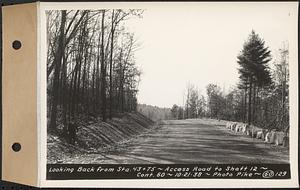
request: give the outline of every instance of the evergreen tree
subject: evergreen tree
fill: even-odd
[[[259,94],[260,89],[263,87],[269,86],[272,82],[268,64],[271,60],[271,56],[270,51],[265,45],[264,40],[259,37],[253,30],[248,39],[245,43],[242,50],[236,59],[238,59],[239,69],[240,87],[244,88],[246,93],[248,90],[248,123],[251,124],[254,112],[256,108],[256,100]]]

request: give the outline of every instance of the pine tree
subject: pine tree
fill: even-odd
[[[255,105],[257,97],[261,88],[270,85],[272,82],[268,64],[271,60],[271,56],[270,51],[265,45],[264,40],[259,37],[253,30],[248,39],[245,43],[242,50],[237,58],[239,66],[240,82],[241,86],[248,92],[248,124],[251,124],[252,120],[252,113],[255,108]]]

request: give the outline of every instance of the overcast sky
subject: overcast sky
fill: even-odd
[[[153,6],[145,11],[142,19],[135,19],[130,21],[127,26],[135,33],[138,40],[142,45],[139,51],[136,52],[136,59],[143,72],[140,85],[138,98],[139,102],[164,107],[170,107],[174,104],[182,105],[183,101],[183,94],[188,83],[192,83],[200,89],[203,95],[206,92],[205,87],[210,83],[214,83],[219,85],[227,90],[236,84],[238,80],[237,64],[236,58],[252,29],[256,31],[265,41],[267,46],[273,51],[279,48],[283,42],[294,38],[296,33],[295,28],[297,18],[295,6],[291,5],[278,3],[268,4],[247,3],[239,4],[226,3],[220,4],[206,4],[202,3],[191,6],[188,4],[181,4],[177,5],[167,4],[159,6]]]

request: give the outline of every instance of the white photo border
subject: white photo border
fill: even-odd
[[[38,43],[38,73],[37,77],[38,85],[38,113],[39,151],[39,186],[44,187],[97,187],[110,188],[112,187],[150,188],[236,188],[240,187],[249,188],[253,188],[257,187],[266,188],[274,187],[278,188],[283,187],[298,187],[298,108],[298,27],[297,23],[298,19],[298,2],[221,2],[215,2],[211,3],[203,2],[191,2],[187,3],[181,2],[121,2],[38,2],[39,6],[38,23],[39,28]],[[46,180],[47,148],[47,115],[46,111],[47,103],[46,88],[47,84],[46,71],[47,44],[46,39],[46,16],[45,12],[48,10],[72,10],[122,8],[124,9],[129,8],[133,9],[138,8],[146,9],[150,7],[156,7],[165,8],[169,6],[173,6],[179,9],[183,9],[192,6],[205,6],[215,4],[222,6],[224,4],[232,4],[232,6],[247,6],[247,4],[256,4],[260,6],[263,4],[269,6],[287,6],[292,12],[294,23],[289,30],[291,30],[291,35],[289,40],[290,56],[290,107],[290,138],[290,157],[291,179],[286,180],[248,179],[158,179],[143,179],[99,180]]]

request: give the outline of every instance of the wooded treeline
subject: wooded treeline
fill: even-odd
[[[137,106],[137,98],[138,86],[140,78],[140,71],[135,61],[134,54],[138,47],[138,44],[135,39],[133,33],[130,33],[126,27],[126,20],[136,17],[142,17],[143,10],[117,10],[71,10],[47,11],[47,87],[47,109],[48,125],[50,130],[56,131],[58,123],[63,123],[65,127],[71,121],[75,120],[81,114],[89,115],[95,117],[99,117],[104,121],[112,118],[114,114],[136,110]]]
[[[287,44],[285,42],[272,57],[271,52],[265,44],[264,40],[257,35],[254,31],[252,31],[237,58],[237,63],[239,75],[239,82],[236,86],[225,92],[221,87],[215,84],[209,84],[206,88],[206,98],[193,85],[189,84],[185,96],[184,108],[175,104],[171,110],[173,118],[178,119],[208,117],[233,121],[239,121],[258,126],[263,128],[283,130],[288,130],[289,126],[289,77],[288,56],[289,52]]]
[[[138,104],[137,112],[142,113],[142,114],[154,121],[165,120],[173,119],[172,118],[171,113],[171,109],[169,108],[163,108],[156,106],[149,105],[145,104]]]

